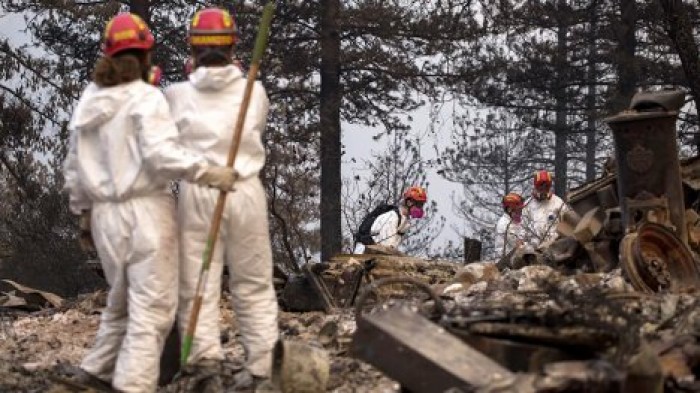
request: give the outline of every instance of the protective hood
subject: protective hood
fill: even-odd
[[[199,66],[194,72],[189,75],[189,80],[196,89],[201,90],[209,90],[216,91],[224,89],[236,80],[243,77],[241,70],[236,65],[228,65],[223,67],[209,67]]]
[[[133,93],[133,89],[130,89],[131,84],[140,82],[137,81],[108,88],[100,88],[93,83],[89,84],[76,108],[71,121],[71,128],[79,130],[95,129],[112,119],[120,108],[128,101]]]

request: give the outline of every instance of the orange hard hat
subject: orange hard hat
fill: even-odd
[[[216,8],[207,8],[197,12],[192,19],[190,26],[189,37],[189,42],[193,47],[200,46],[229,46],[235,44],[237,40],[236,26],[234,20],[227,10]]]
[[[504,210],[507,211],[511,209],[522,209],[524,205],[523,199],[521,195],[516,193],[509,193],[502,198],[502,205]]]
[[[153,46],[155,41],[153,36],[145,22],[137,15],[129,13],[120,13],[111,19],[106,26],[103,39],[102,48],[104,52],[107,56],[113,56],[125,50],[133,49],[150,50]]]
[[[404,199],[411,199],[417,202],[425,203],[427,200],[427,194],[425,189],[419,186],[412,186],[407,189],[404,193]]]

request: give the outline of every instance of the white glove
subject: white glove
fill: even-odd
[[[199,185],[214,187],[224,191],[231,191],[234,183],[238,177],[238,173],[232,168],[224,166],[209,166],[204,169],[198,174],[194,180]]]

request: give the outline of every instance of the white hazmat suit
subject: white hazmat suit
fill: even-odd
[[[533,197],[527,202],[523,212],[523,217],[525,235],[530,245],[536,249],[545,244],[556,239],[557,235],[557,226],[562,216],[568,209],[568,207],[561,198],[556,195],[553,195],[548,199],[539,200]]]
[[[410,222],[408,216],[401,213],[401,209],[398,207],[398,214],[396,210],[388,211],[376,217],[371,226],[370,233],[375,244],[396,249],[400,244],[404,236],[407,232],[410,226]],[[355,246],[353,254],[362,254],[365,249],[365,245],[358,242]]]
[[[496,225],[495,247],[495,254],[496,258],[501,258],[509,254],[516,246],[520,242],[524,241],[524,232],[522,223],[517,223],[511,219],[511,217],[506,213],[501,216]]]
[[[155,392],[159,373],[159,360],[164,341],[174,321],[177,297],[177,233],[174,201],[169,190],[169,180],[178,177],[195,181],[209,168],[204,159],[179,147],[176,125],[172,120],[166,100],[157,88],[139,80],[103,89],[91,83],[83,93],[72,117],[69,151],[63,168],[72,212],[78,214],[87,209],[92,209],[92,234],[110,289],[95,343],[82,362],[81,368],[123,392]]]
[[[397,249],[404,235],[408,231],[409,225],[409,218],[405,215],[392,210],[382,214],[377,217],[371,227],[371,231],[372,237],[376,244]]]
[[[228,195],[219,234],[209,270],[209,277],[197,326],[189,361],[192,365],[204,359],[222,360],[223,356],[220,340],[219,317],[220,284],[224,260],[229,270],[232,301],[247,358],[246,367],[252,375],[264,377],[270,374],[272,350],[278,338],[277,316],[278,310],[272,283],[272,261],[265,191],[258,176],[265,162],[265,152],[261,137],[265,129],[269,103],[262,84],[256,83],[253,90],[235,166],[239,179],[234,186],[235,190]],[[189,77],[189,81],[175,84],[167,89],[166,93],[184,145],[204,155],[211,164],[225,165],[247,78],[236,66],[229,65],[222,67],[198,67]],[[181,260],[178,320],[183,336],[188,323],[212,216],[219,191],[190,184],[182,184],[178,207],[178,217],[181,228]]]

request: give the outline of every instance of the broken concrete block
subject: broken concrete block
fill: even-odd
[[[310,393],[325,392],[330,373],[330,362],[328,354],[324,349],[312,346],[302,342],[296,341],[279,340],[275,346],[273,354],[272,382],[283,393],[299,393],[306,392]]]
[[[455,281],[462,284],[467,287],[478,282],[484,281],[488,282],[500,278],[500,273],[497,268],[495,263],[489,262],[479,262],[477,263],[472,263],[459,269],[455,277]]]

